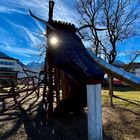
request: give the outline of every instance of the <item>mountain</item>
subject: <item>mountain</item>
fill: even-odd
[[[118,67],[123,68],[125,64],[125,63],[119,60],[117,60],[112,64]]]
[[[40,72],[39,71],[43,70],[44,66],[44,63],[42,61],[41,63],[35,62],[31,62],[30,64],[29,62],[26,66],[30,68],[34,71]]]

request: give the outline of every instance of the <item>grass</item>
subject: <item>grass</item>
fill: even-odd
[[[124,87],[122,88],[115,88],[114,91],[114,95],[117,97],[113,97],[113,101],[114,105],[120,106],[121,107],[125,107],[131,109],[136,109],[140,108],[140,91],[137,91],[130,88]],[[103,97],[102,95],[103,102],[103,106],[106,105],[107,105],[110,103],[110,99],[107,88],[106,90],[102,90],[102,93]]]
[[[102,96],[103,122],[103,126],[105,133],[108,137],[113,139],[116,140],[140,140],[140,122],[139,124],[140,116],[140,91],[137,91],[133,89],[129,88],[121,87],[123,88],[116,88],[114,89],[114,93],[115,97],[113,97],[113,101],[114,107],[110,107],[110,98],[108,94],[108,90],[102,90]]]

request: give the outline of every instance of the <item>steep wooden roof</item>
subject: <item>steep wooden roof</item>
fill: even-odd
[[[81,79],[85,79],[87,81],[92,81],[97,83],[102,81],[104,74],[102,70],[98,65],[97,63],[93,61],[88,53],[81,40],[75,32],[76,30],[75,26],[73,25],[66,24],[62,23],[61,27],[60,24],[58,27],[58,22],[53,22],[55,23],[51,24],[53,28],[55,28],[56,29],[52,31],[50,29],[48,33],[48,38],[49,40],[49,36],[53,36],[54,35],[58,37],[59,41],[59,43],[57,47],[54,47],[50,44],[49,43],[48,58],[53,67],[59,67],[59,68],[64,70],[67,74],[76,76],[77,75],[81,76]]]

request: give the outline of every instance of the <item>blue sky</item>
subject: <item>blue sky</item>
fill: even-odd
[[[47,20],[48,16],[48,1],[46,0],[0,0],[0,36],[1,34],[0,43],[0,51],[4,52],[10,56],[18,59],[25,64],[34,61],[39,61],[37,60],[43,61],[38,58],[37,57],[39,53],[38,50],[38,46],[42,46],[40,45],[45,42],[45,39],[43,34],[45,31],[45,26],[40,23],[36,21],[29,15],[28,11],[29,7],[35,15],[39,16],[39,17]],[[79,18],[74,6],[74,4],[75,0],[55,0],[55,2],[54,19],[59,20],[63,20],[67,22],[71,22],[78,26],[79,24]],[[119,50],[118,59],[125,61],[128,60],[128,52],[131,51],[136,51],[140,50],[140,37],[136,37],[138,38],[130,39],[121,43],[119,43]],[[136,60],[140,62],[140,58]]]
[[[36,21],[29,15],[28,10],[30,8],[34,14],[46,20],[47,20],[48,16],[48,1],[46,0],[0,0],[1,5],[0,6],[0,32],[1,36],[0,43],[0,51],[4,52],[10,56],[18,59],[24,63],[27,63],[33,61],[37,61],[40,59],[36,57],[39,55],[38,49],[38,45],[39,46],[46,41],[45,40],[43,33],[45,32],[45,26],[42,24]],[[67,22],[78,23],[78,18],[73,6],[73,0],[66,0],[68,1],[60,0],[55,0],[56,4],[55,5],[54,18],[57,20],[63,20]]]

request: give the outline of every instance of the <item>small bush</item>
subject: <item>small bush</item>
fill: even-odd
[[[9,87],[10,85],[8,82],[8,80],[4,79],[0,79],[0,87]]]

